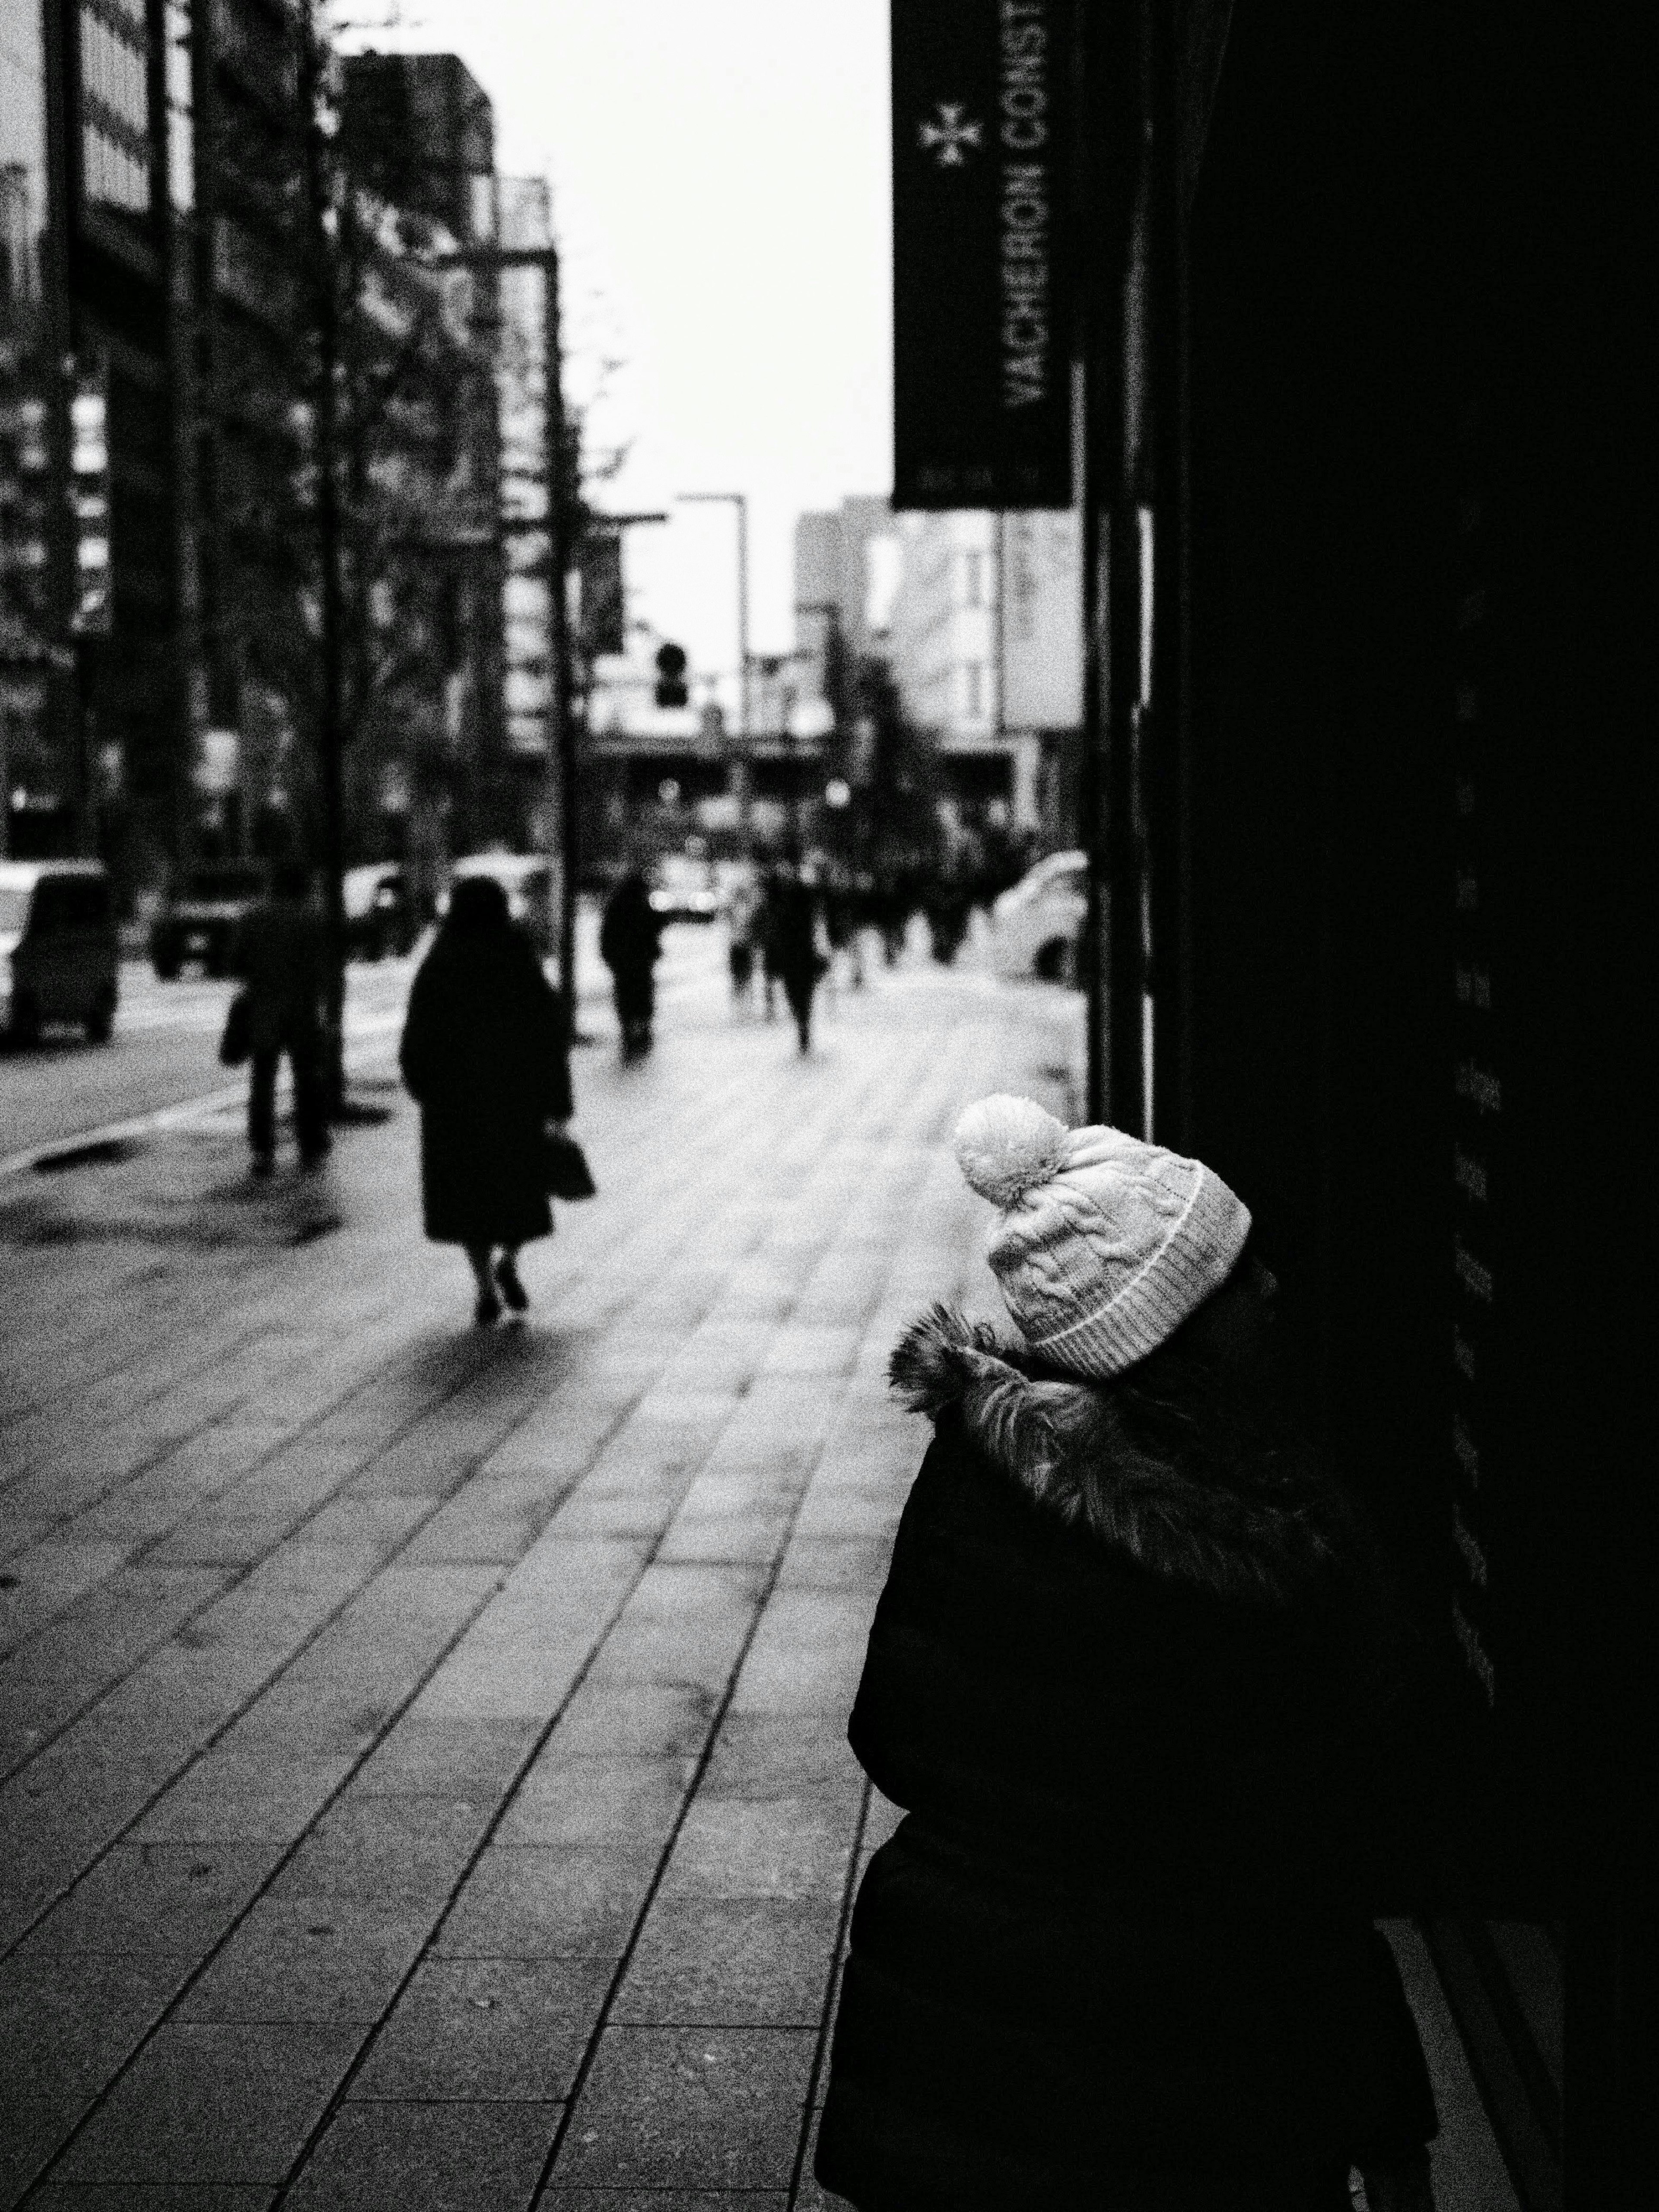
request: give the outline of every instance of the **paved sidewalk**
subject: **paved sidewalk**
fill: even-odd
[[[933,1296],[994,1297],[977,1255],[981,1221],[945,1148],[960,1104],[992,1086],[1027,1088],[1063,1110],[1069,1018],[1062,995],[902,970],[830,1005],[813,1058],[799,1060],[784,1024],[734,1023],[716,994],[692,994],[643,1068],[622,1070],[606,1046],[577,1055],[578,1118],[603,1194],[527,1256],[532,1326],[475,1334],[464,1266],[419,1236],[412,1110],[386,1085],[387,1122],[344,1135],[325,1177],[251,1186],[234,1113],[0,1193],[0,1259],[9,1337],[0,1454],[0,2206],[522,2208],[814,2205],[809,2145],[838,1946],[856,1868],[887,1829],[842,1735],[872,1606],[922,1437],[888,1402],[884,1365],[899,1326]]]

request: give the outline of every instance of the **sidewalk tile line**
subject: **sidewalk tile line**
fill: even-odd
[[[495,1437],[481,1455],[473,1454],[471,1466],[464,1466],[457,1482],[434,1499],[430,1513],[423,1514],[398,1546],[370,1570],[367,1578],[345,1597],[302,1643],[284,1661],[282,1666],[223,1726],[217,1729],[204,1746],[150,1801],[152,1804],[173,1787],[208,1750],[222,1739],[225,1734],[302,1657],[304,1654],[351,1606],[361,1599],[384,1571],[395,1565],[407,1549],[416,1542],[435,1517],[452,1504],[456,1496],[464,1492],[471,1474],[477,1472],[494,1452],[498,1451],[537,1417],[538,1410],[547,1403],[546,1397],[532,1394],[515,1419]],[[814,1474],[810,1469],[796,1498],[787,1529],[779,1540],[767,1585],[757,1602],[744,1641],[744,1645],[728,1680],[726,1692],[705,1743],[694,1782],[683,1800],[672,1834],[662,1856],[652,1888],[636,1918],[634,1931],[610,1996],[606,1998],[605,2019],[608,2019],[616,1992],[648,1913],[674,1844],[706,1771],[720,1729],[728,1712],[744,1659],[763,1623],[766,1608],[776,1588],[788,1554],[789,1540],[810,1497]],[[936,1142],[939,1133],[933,1125],[939,1121],[941,1114],[948,1112],[955,1090],[945,1082],[944,1068],[934,1066],[933,1080],[916,1085],[915,1063],[922,1040],[914,1036],[906,1039],[911,1049],[896,1055],[894,1061],[881,1070],[869,1072],[859,1087],[858,1105],[872,1108],[886,1105],[890,1116],[892,1111],[892,1093],[908,1086],[908,1094],[898,1115],[902,1127],[927,1132]],[[432,1662],[421,1681],[398,1708],[392,1721],[362,1754],[313,1818],[312,1821],[287,1852],[282,1853],[276,1865],[247,1909],[251,1911],[259,1896],[263,1896],[280,1871],[343,1794],[401,1717],[421,1694],[421,1690],[460,1643],[476,1628],[482,1616],[494,1602],[499,1591],[486,1595]],[[489,1364],[481,1360],[459,1366],[445,1389],[397,1431],[397,1437],[407,1435],[474,1387],[489,1370]],[[365,1377],[361,1374],[347,1389],[331,1401],[327,1407],[319,1408],[291,1434],[276,1443],[228,1487],[228,1493],[235,1490],[241,1482],[255,1480],[258,1471],[270,1458],[292,1448],[309,1430],[323,1423],[365,1387]],[[544,1746],[581,1682],[585,1680],[626,1606],[632,1590],[638,1588],[638,1577],[622,1599],[606,1627],[601,1632],[576,1681],[570,1689],[541,1740]],[[854,1117],[848,1110],[854,1103],[844,1092],[835,1097],[822,1097],[817,1103],[818,1110],[812,1115],[808,1126],[816,1135],[817,1124],[833,1116],[842,1121],[843,1130]],[[763,1245],[766,1239],[766,1224],[762,1220],[744,1237],[738,1251],[726,1251],[720,1271],[727,1280],[743,1263],[742,1255]],[[773,1334],[789,1325],[789,1318],[798,1310],[802,1297],[835,1249],[832,1243],[807,1273],[799,1278],[795,1297],[773,1325]],[[632,1415],[640,1394],[636,1393],[619,1401],[613,1419],[603,1439],[595,1446],[589,1464],[589,1473],[606,1449],[606,1440],[611,1439]],[[489,1832],[491,1835],[513,1801],[529,1767],[539,1753],[533,1748],[514,1779],[509,1784]],[[595,1245],[580,1262],[572,1277],[568,1278],[562,1288],[567,1292],[580,1278],[601,1267],[605,1256],[605,1249]],[[341,1483],[333,1486],[314,1509],[314,1512],[325,1511],[331,1501],[362,1473],[361,1465],[355,1471],[342,1477]],[[214,1959],[217,1956],[234,1929],[246,1916],[243,1913],[191,1975],[190,1987]],[[674,1524],[674,1513],[671,1509],[659,1530],[650,1557],[654,1558]],[[695,1232],[695,1224],[688,1221],[680,1225],[680,1232],[672,1240],[674,1252],[682,1252],[688,1237]],[[701,1307],[704,1317],[720,1307],[724,1293],[723,1289],[716,1287]],[[913,1211],[926,1195],[920,1181],[905,1191],[912,1204],[907,1211]],[[136,1468],[117,1480],[117,1487],[143,1480],[142,1470]],[[785,1071],[780,1069],[768,1091],[773,1098],[787,1079]],[[963,1058],[969,1041],[964,1036],[953,1040],[957,1048],[952,1058]],[[652,1141],[647,1134],[629,1148],[630,1154],[646,1150]],[[866,1791],[860,1815],[858,1834],[862,1835],[869,1798]],[[688,1334],[675,1324],[667,1332],[683,1345]],[[821,1440],[815,1455],[814,1468],[820,1463],[828,1447],[827,1440]],[[605,2024],[603,2019],[595,2028],[590,2052],[596,2050]],[[843,1397],[853,1377],[849,1375],[836,1378]],[[566,1498],[588,1478],[585,1475],[562,1494]],[[295,1525],[296,1530],[304,1526],[314,1515],[306,1515]],[[266,1559],[276,1557],[282,1548],[280,1543],[266,1554]],[[735,1124],[739,1117],[739,1109],[736,1107],[727,1119]],[[880,1304],[882,1296],[878,1290],[872,1295],[871,1304]],[[451,1905],[466,1879],[465,1875],[452,1894]],[[163,1383],[155,1395],[165,1396],[171,1385]],[[711,1457],[719,1453],[718,1437],[708,1451]],[[553,1515],[544,1527],[544,1534],[560,1509],[556,1504]],[[173,1450],[184,1449],[184,1440],[177,1440],[170,1449]],[[561,2142],[569,2118],[568,2108],[561,2128]],[[806,2120],[810,2125],[811,2094],[810,2087]],[[238,1577],[228,1587],[234,1589],[246,1577]],[[422,1954],[422,1960],[428,1955],[435,1934]],[[257,1571],[263,1561],[246,1571],[249,1576]],[[814,2080],[821,2059],[814,2057]],[[831,1990],[826,2004],[833,2002],[833,1960]],[[484,1845],[481,1843],[472,1862],[474,1865]],[[657,1179],[659,1182],[673,1179],[666,1174]],[[283,2185],[285,2191],[295,2177],[292,2173]],[[380,1447],[382,1452],[391,1447],[384,1441]],[[890,1123],[886,1134],[890,1138],[894,1134]],[[694,1322],[689,1333],[694,1334],[697,1324]],[[687,1480],[696,1482],[695,1470]],[[579,2091],[573,2088],[572,2105]],[[353,2068],[361,2063],[362,2051]],[[145,1814],[141,1812],[136,1818],[142,1820]],[[843,1915],[846,1908],[846,1894],[843,1898]],[[214,1425],[211,1420],[204,1425],[210,1428]],[[111,2083],[102,2094],[106,2096]],[[547,2172],[552,2171],[550,2160]],[[642,1566],[641,1575],[647,1571]],[[343,2097],[343,2086],[339,2094]],[[854,1865],[857,1846],[855,1842]],[[635,1304],[646,1302],[636,1299]],[[246,1342],[246,1334],[241,1340]]]
[[[364,1576],[264,1680],[198,1747],[57,1893],[13,1940],[0,1948],[0,1963],[13,1954],[77,1885],[183,1780],[289,1672],[387,1568],[393,1565],[453,1492],[434,1499],[431,1509],[392,1551],[373,1565]],[[345,1484],[355,1478],[355,1470],[295,1523],[294,1528],[213,1602],[218,1604],[261,1571],[299,1531],[328,1509]],[[43,1745],[7,1778],[7,1785],[46,1748]],[[88,1711],[94,1711],[112,1692],[106,1690]],[[456,1392],[465,1387],[470,1376],[456,1382]],[[464,1471],[456,1486],[467,1480]],[[137,1668],[123,1680],[133,1679]]]
[[[744,1666],[776,1587],[790,1542],[830,1437],[827,1429],[796,1497],[720,1702],[711,1718],[701,1753],[678,1811],[562,2104],[562,2114],[530,2203],[538,2204],[550,2182],[556,2160],[674,1849],[709,1763]],[[498,1829],[521,1785],[599,1658],[629,1600],[625,1598],[514,1778],[469,1865],[455,1885],[433,1929],[342,2079],[275,2201],[279,2209],[349,2098],[349,2089],[407,1987],[428,1958],[478,1860]],[[628,1596],[631,1597],[665,1544],[677,1516],[672,1510],[665,1517]],[[697,1473],[715,1459],[726,1431],[738,1416],[736,1409],[705,1454]]]

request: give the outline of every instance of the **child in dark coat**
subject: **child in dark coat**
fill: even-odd
[[[1390,1644],[1377,1574],[1354,1514],[1281,1415],[1272,1381],[1271,1279],[1249,1253],[1249,1213],[1209,1169],[1103,1127],[1068,1131],[1028,1100],[992,1098],[969,1110],[957,1133],[965,1176],[1002,1213],[988,1255],[1023,1340],[1012,1345],[939,1308],[912,1328],[893,1357],[895,1386],[936,1428],[900,1525],[849,1731],[863,1766],[907,1817],[871,1862],[857,1900],[816,2165],[820,2181],[866,2212],[1346,2212],[1350,2164],[1364,2172],[1374,2212],[1431,2212],[1425,2144],[1437,2125],[1422,2054],[1388,1944],[1373,1925],[1364,1875],[1370,1735],[1389,1698]]]

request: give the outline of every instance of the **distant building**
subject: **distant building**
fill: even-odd
[[[940,793],[965,819],[992,811],[1014,828],[1038,832],[1052,843],[1073,836],[1076,735],[1081,710],[1080,580],[1075,520],[1069,514],[891,513],[884,500],[848,499],[837,511],[802,515],[796,526],[797,639],[823,672],[831,621],[855,656],[874,651],[886,657],[908,715],[935,740],[940,768]]]

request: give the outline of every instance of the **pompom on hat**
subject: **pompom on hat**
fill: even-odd
[[[1002,1094],[980,1100],[963,1113],[954,1133],[955,1153],[967,1182],[1000,1210],[987,1249],[1008,1310],[1035,1353],[1054,1365],[1085,1375],[1115,1376],[1148,1355],[1228,1279],[1249,1233],[1251,1214],[1225,1184],[1204,1164],[1102,1125],[1070,1130],[1031,1100]]]

